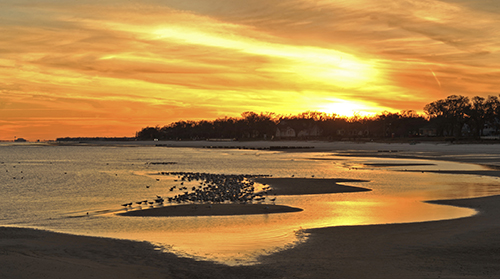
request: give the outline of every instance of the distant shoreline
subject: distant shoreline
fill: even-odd
[[[439,141],[427,141],[415,144],[410,142],[392,142],[388,143],[380,142],[334,141],[296,141],[232,141],[228,142],[208,141],[104,141],[78,142],[18,143],[2,143],[0,146],[19,145],[19,146],[32,145],[77,146],[99,146],[132,147],[173,148],[194,148],[247,150],[278,152],[324,152],[340,156],[390,158],[424,159],[459,162],[477,164],[500,170],[500,141],[476,143],[454,143]]]
[[[343,156],[364,157],[393,158],[406,158],[436,160],[460,162],[487,165],[494,168],[496,167],[500,168],[500,146],[499,141],[479,143],[454,143],[438,141],[433,141],[417,143],[405,142],[389,142],[391,143],[377,142],[335,141],[291,141],[234,141],[228,142],[206,141],[141,141],[119,142],[108,141],[104,142],[94,142],[78,143],[74,142],[62,143],[46,143],[50,145],[67,146],[110,146],[133,147],[182,148],[234,149],[239,150],[245,150],[291,152],[323,152],[332,153]],[[271,149],[271,147],[284,147],[282,148],[275,148]],[[496,154],[499,157],[491,157]]]

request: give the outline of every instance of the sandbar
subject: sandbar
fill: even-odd
[[[234,203],[232,204],[226,203],[228,204],[190,204],[176,205],[144,209],[140,210],[134,210],[116,214],[118,215],[125,216],[145,217],[148,216],[163,217],[186,216],[219,216],[242,215],[267,214],[279,213],[296,212],[302,211],[302,209],[283,205],[265,204],[238,204]]]
[[[311,178],[281,178],[266,177],[262,178],[256,178],[255,181],[264,184],[269,184],[273,190],[269,192],[275,195],[300,195],[319,194],[342,193],[356,192],[371,191],[371,189],[359,187],[342,185],[337,183],[352,182],[369,182],[365,180],[345,179],[333,179]]]

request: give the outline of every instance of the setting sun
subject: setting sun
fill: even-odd
[[[329,100],[325,102],[326,103],[318,107],[318,111],[323,112],[329,114],[335,114],[342,117],[362,116],[372,116],[381,110],[374,110],[374,107],[366,104],[361,103],[355,103],[350,101],[340,100]]]

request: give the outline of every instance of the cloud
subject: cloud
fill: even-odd
[[[0,130],[14,131],[15,124],[61,122],[79,124],[90,132],[93,125],[108,127],[113,123],[134,134],[128,123],[161,125],[180,118],[209,118],[227,115],[236,117],[243,111],[274,111],[280,113],[295,113],[321,108],[327,102],[347,102],[371,107],[371,111],[412,109],[421,110],[426,103],[454,94],[487,96],[497,94],[500,40],[498,4],[488,1],[383,0],[379,1],[357,0],[345,1],[273,0],[233,1],[227,0],[205,1],[194,0],[104,1],[71,2],[58,0],[30,1],[5,0],[0,6],[0,113],[10,124],[0,124]]]

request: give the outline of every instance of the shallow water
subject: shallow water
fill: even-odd
[[[429,200],[485,196],[500,193],[500,179],[489,177],[430,173],[426,170],[467,170],[484,169],[476,165],[435,161],[400,159],[354,158],[339,157],[324,153],[288,153],[264,151],[152,147],[126,147],[4,145],[0,145],[0,193],[3,200],[3,208],[0,214],[0,225],[32,227],[77,234],[149,241],[168,251],[182,255],[217,261],[229,264],[250,264],[256,262],[260,255],[290,247],[304,239],[303,229],[331,226],[395,223],[447,219],[468,216],[475,213],[470,209],[438,205],[421,202]],[[343,178],[369,180],[369,182],[344,183],[348,185],[370,188],[371,192],[294,196],[278,196],[276,203],[302,208],[303,212],[262,215],[195,217],[158,217],[136,218],[116,216],[112,213],[124,210],[120,204],[176,194],[169,191],[170,187],[178,184],[172,176],[157,175],[161,172],[200,172],[222,174],[239,174],[270,175],[277,177]],[[155,162],[174,162],[175,164],[150,164]]]

